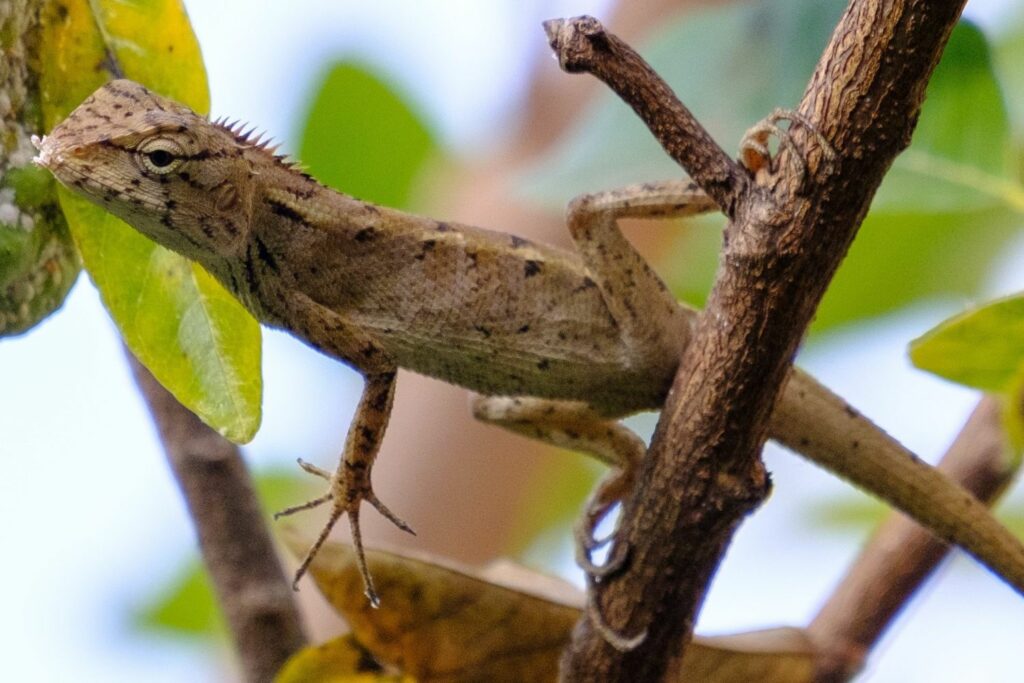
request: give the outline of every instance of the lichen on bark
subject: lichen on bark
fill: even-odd
[[[26,332],[61,306],[80,270],[80,261],[57,201],[56,186],[51,177],[33,166],[31,136],[43,134],[35,48],[42,0],[0,0],[0,49],[4,55],[0,62],[0,338]]]

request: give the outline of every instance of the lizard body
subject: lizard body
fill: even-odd
[[[587,452],[622,470],[600,486],[587,513],[587,527],[580,540],[584,565],[596,543],[590,533],[595,522],[630,489],[634,467],[644,453],[644,443],[615,421],[617,417],[661,407],[689,337],[696,311],[678,303],[617,229],[616,218],[687,215],[716,208],[698,188],[685,182],[658,183],[583,197],[570,206],[568,225],[578,251],[564,251],[504,234],[417,216],[362,202],[321,185],[236,128],[212,122],[128,80],[105,84],[39,143],[39,163],[52,171],[61,182],[113,212],[156,241],[202,264],[234,293],[262,323],[288,330],[314,347],[354,367],[367,380],[336,474],[308,466],[304,468],[331,480],[330,493],[296,510],[332,500],[332,518],[299,571],[303,572],[333,524],[347,512],[360,558],[359,503],[365,499],[402,528],[408,528],[373,495],[368,475],[389,417],[397,367],[405,368],[480,392],[473,405],[477,417],[518,432]],[[987,509],[806,374],[795,369],[771,419],[771,436],[906,512],[946,540],[961,545],[1024,594],[1024,546],[989,514]],[[363,566],[368,595],[375,600],[371,579]]]

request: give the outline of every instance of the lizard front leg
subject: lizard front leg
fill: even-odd
[[[400,529],[414,533],[413,529],[385,506],[376,495],[369,478],[391,413],[391,403],[394,398],[394,385],[395,371],[368,376],[352,421],[337,470],[332,473],[299,460],[299,465],[308,472],[327,479],[331,484],[327,494],[321,497],[275,514],[274,519],[331,502],[331,515],[294,574],[296,585],[342,515],[347,514],[357,564],[370,601],[376,608],[380,603],[362,546],[362,536],[359,530],[359,505],[366,500]]]
[[[322,306],[303,294],[284,290],[274,290],[274,298],[282,303],[283,309],[276,317],[287,317],[291,328],[317,350],[354,366],[364,378],[364,388],[348,431],[337,469],[333,474],[300,460],[299,464],[307,471],[328,481],[329,489],[322,497],[277,513],[275,519],[331,502],[331,513],[327,522],[297,570],[292,584],[295,588],[340,517],[347,513],[358,566],[364,581],[366,595],[375,607],[380,603],[366,564],[359,523],[360,504],[365,500],[403,531],[414,533],[408,525],[388,509],[374,494],[371,483],[371,470],[385,433],[393,403],[397,366],[383,350],[374,338],[340,315]]]
[[[412,529],[384,505],[373,492],[370,478],[372,466],[380,446],[391,411],[394,393],[396,372],[392,370],[366,376],[364,389],[348,433],[338,468],[333,474],[300,460],[300,465],[307,471],[328,480],[331,486],[324,496],[277,513],[275,518],[316,507],[327,502],[333,503],[330,517],[296,572],[295,583],[300,579],[341,516],[347,514],[359,569],[364,581],[366,595],[375,607],[379,605],[379,599],[375,591],[372,579],[366,565],[359,523],[360,504],[364,501],[369,503],[394,524],[405,531],[413,533]]]

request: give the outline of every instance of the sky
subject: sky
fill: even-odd
[[[83,277],[60,312],[27,336],[0,343],[0,376],[7,390],[0,392],[0,514],[6,562],[0,564],[0,636],[10,681],[217,681],[206,655],[187,646],[133,635],[124,615],[176,570],[194,544],[188,520],[124,361],[116,334],[87,279]],[[600,16],[607,1],[377,1],[206,2],[186,1],[208,65],[214,112],[257,122],[278,140],[293,141],[306,96],[329,60],[358,54],[392,74],[418,102],[453,149],[472,150],[503,118],[521,94],[530,61],[543,49],[542,18],[587,12]],[[857,538],[818,533],[801,515],[808,503],[846,494],[844,485],[788,454],[772,448],[766,457],[777,481],[773,501],[743,526],[716,581],[700,622],[702,632],[724,632],[786,623],[804,624],[857,549]],[[915,604],[873,664],[866,681],[1008,681],[1024,632],[1024,601],[970,561],[959,556]],[[922,308],[833,336],[802,357],[802,364],[926,458],[940,454],[976,401],[976,395],[909,369],[904,345],[936,317],[934,308]],[[263,428],[245,455],[254,466],[292,463],[292,453],[316,453],[334,448],[339,435],[330,432],[353,410],[360,379],[355,374],[279,333],[265,333],[265,416]],[[973,2],[970,11],[986,25],[997,25],[1012,0]],[[992,283],[993,292],[1024,287],[1013,253]],[[299,403],[291,398],[295,385],[317,400]]]

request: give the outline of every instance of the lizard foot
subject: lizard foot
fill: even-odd
[[[773,136],[779,140],[780,149],[787,148],[792,152],[789,157],[794,170],[801,178],[807,175],[807,165],[803,154],[796,147],[789,132],[793,125],[801,125],[814,136],[822,150],[826,162],[831,164],[835,157],[834,149],[824,136],[810,120],[795,110],[776,109],[773,113],[749,129],[745,134],[740,144],[740,153],[742,162],[751,172],[755,172],[767,166],[771,170],[772,157],[768,144],[769,138]],[[785,120],[791,125],[786,130],[778,125]]]
[[[586,615],[595,629],[607,643],[620,652],[628,652],[633,650],[637,647],[646,639],[647,633],[646,629],[634,636],[625,636],[609,625],[602,612],[596,598],[595,582],[588,578],[587,593]]]
[[[602,538],[597,537],[596,528],[600,523],[622,500],[632,486],[632,477],[630,471],[618,471],[612,473],[601,481],[587,503],[584,514],[574,527],[575,557],[576,563],[591,579],[598,580],[611,576],[624,565],[629,547],[623,543],[614,543],[611,551],[603,563],[597,564],[593,561],[592,554],[597,550],[614,541],[618,528],[618,524],[609,535]]]
[[[305,471],[327,480],[331,486],[326,494],[302,504],[282,510],[274,515],[275,519],[317,507],[329,501],[333,502],[331,513],[327,522],[296,571],[292,586],[296,591],[298,583],[307,570],[337,521],[347,513],[358,567],[364,583],[366,596],[373,607],[378,607],[380,602],[366,563],[359,523],[359,511],[361,502],[368,502],[390,521],[404,531],[416,535],[412,528],[383,504],[375,495],[370,484],[368,472],[356,470],[343,461],[343,471],[335,474],[299,459],[298,463]]]

